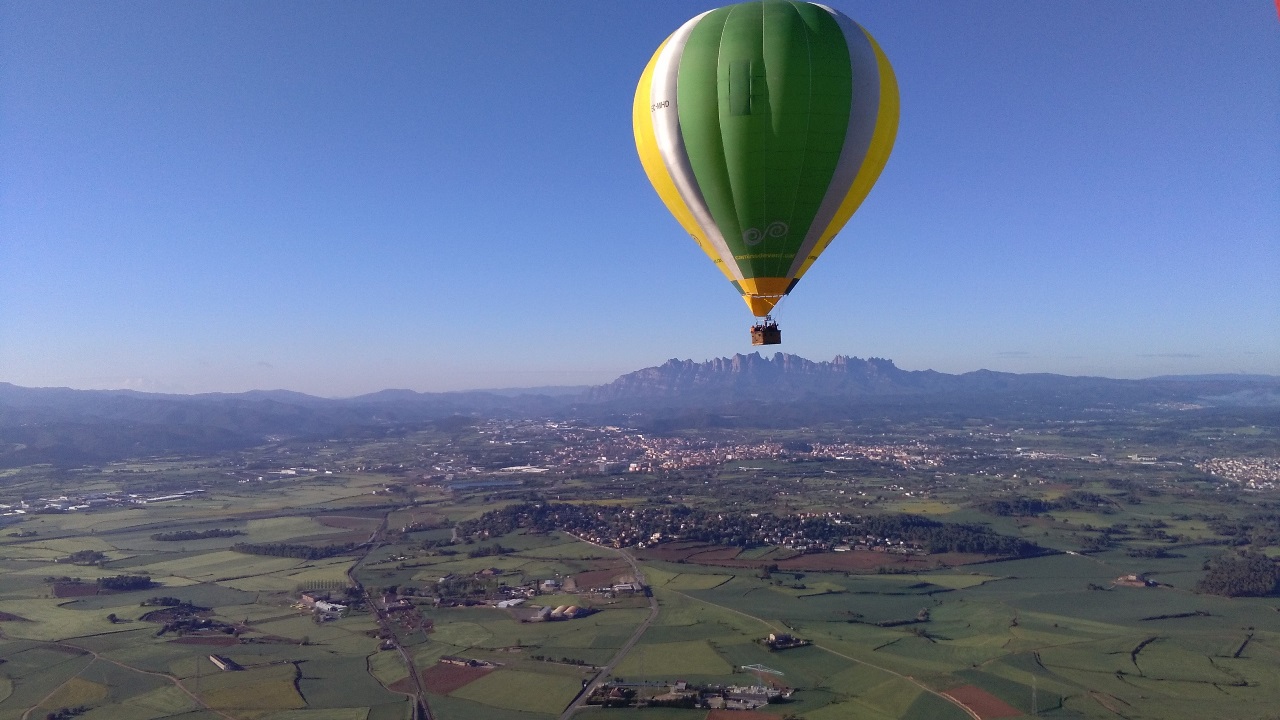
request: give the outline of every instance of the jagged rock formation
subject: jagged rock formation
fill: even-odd
[[[795,398],[816,395],[834,395],[891,394],[923,391],[936,384],[943,375],[932,371],[903,371],[886,359],[837,356],[831,361],[813,361],[794,355],[778,352],[771,358],[764,358],[758,353],[713,359],[703,362],[672,359],[660,366],[648,368],[624,375],[613,382],[590,390],[587,395],[589,400],[605,401],[631,397],[706,399]]]

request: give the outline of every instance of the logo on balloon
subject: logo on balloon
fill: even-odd
[[[767,238],[779,238],[784,237],[789,233],[789,228],[788,224],[782,221],[774,221],[767,226],[763,232],[757,228],[749,228],[743,232],[742,238],[744,243],[749,246],[754,246],[759,244]]]

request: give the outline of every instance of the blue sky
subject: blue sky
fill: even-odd
[[[425,390],[596,383],[673,357],[701,359],[750,351],[745,305],[665,210],[643,175],[632,144],[629,106],[642,67],[664,37],[711,2],[88,2],[0,4],[0,380],[25,385],[197,392],[281,387],[337,397],[394,386]],[[1200,372],[1280,372],[1280,22],[1271,1],[832,3],[873,32],[896,69],[903,116],[893,157],[863,207],[780,309],[785,351],[820,360],[839,354],[893,358],[901,368],[960,372],[978,369],[1135,377]]]

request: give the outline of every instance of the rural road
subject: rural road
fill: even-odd
[[[171,682],[191,699],[198,706],[218,715],[226,720],[236,720],[236,718],[210,706],[188,688],[184,684],[180,678],[170,674],[150,671],[131,666],[119,661],[104,657],[98,653],[89,649],[63,642],[33,640],[39,643],[80,652],[92,656],[89,664],[100,661],[112,664],[136,673],[163,678]],[[21,720],[29,720],[30,715],[40,707],[73,679],[79,676],[89,666],[87,665],[78,672],[53,689],[35,705],[27,709],[21,716]]]
[[[389,512],[367,540],[368,548],[347,571],[348,580],[350,585],[359,589],[368,608],[373,612],[382,631],[388,634],[394,643],[410,676],[414,680],[416,705],[415,712],[415,720],[434,720],[426,698],[426,692],[412,655],[401,643],[395,629],[394,624],[384,608],[380,607],[367,589],[357,579],[355,574],[371,553],[382,545],[382,537],[388,527]]]
[[[608,679],[618,664],[622,662],[640,638],[656,619],[659,612],[659,608],[656,597],[646,588],[650,610],[648,617],[638,626],[632,635],[613,657],[585,686],[561,714],[560,720],[569,720],[582,707],[593,692]],[[590,545],[617,553],[626,560],[631,567],[637,583],[644,585],[644,576],[634,558],[624,549],[609,548],[586,540],[582,538],[577,539]]]
[[[929,687],[911,676],[844,654],[813,641],[812,646],[833,655],[886,673],[908,681],[925,691],[945,700],[958,707],[975,720],[981,720],[980,716],[973,710],[952,696]],[[721,605],[674,590],[669,591],[694,601],[699,602],[729,611],[756,621],[777,632],[789,631],[759,617],[754,616],[736,609]]]

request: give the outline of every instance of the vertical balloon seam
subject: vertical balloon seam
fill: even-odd
[[[738,203],[739,190],[734,180],[735,176],[731,169],[729,154],[725,136],[726,132],[725,109],[732,105],[728,93],[729,76],[725,75],[726,85],[726,94],[722,97],[719,88],[722,68],[727,70],[724,63],[731,63],[726,56],[725,49],[726,35],[734,18],[735,13],[747,9],[746,5],[739,4],[730,6],[719,31],[719,38],[713,66],[716,77],[717,90],[715,103],[717,120],[719,157],[722,162],[721,173],[729,195],[733,199],[730,205],[732,220],[736,225],[734,229],[738,238],[742,237],[745,215],[750,212],[748,203]],[[735,255],[735,262],[738,266],[741,275],[746,279],[752,279],[755,275],[742,265]],[[730,217],[716,218],[723,231],[727,230],[722,223]],[[751,108],[749,103],[747,117],[750,117]]]
[[[879,69],[873,48],[859,25],[844,15],[828,7],[820,5],[837,23],[844,41],[848,58],[851,88],[848,120],[839,159],[827,189],[812,223],[787,273],[787,278],[797,278],[807,260],[815,259],[844,224],[832,227],[845,199],[867,157],[873,140],[880,103]]]
[[[693,170],[681,123],[678,80],[685,50],[691,34],[713,10],[703,13],[688,21],[671,36],[664,52],[659,54],[652,77],[652,103],[665,102],[670,104],[666,111],[654,115],[653,122],[660,157],[679,194],[707,241],[719,258],[722,271],[735,283],[742,280],[742,276],[732,257],[729,245],[715,222],[701,185]]]
[[[898,88],[893,70],[881,48],[869,32],[859,25],[858,28],[870,43],[875,54],[880,82],[880,102],[871,143],[864,161],[837,214],[813,252],[807,255],[795,276],[797,280],[805,274],[818,255],[822,253],[840,229],[844,226],[866,197],[885,166],[895,141],[900,112]]]
[[[807,112],[773,115],[772,129],[799,142],[794,148],[782,147],[791,158],[772,158],[783,161],[782,170],[792,182],[784,181],[784,188],[790,188],[790,209],[785,218],[767,213],[755,219],[772,227],[772,220],[781,220],[782,229],[773,238],[801,236],[799,241],[788,241],[782,258],[767,258],[761,271],[745,282],[749,305],[757,315],[764,314],[796,284],[790,272],[797,254],[814,225],[820,220],[819,213],[839,164],[849,125],[849,106],[853,97],[849,53],[844,29],[829,10],[809,3],[787,2],[776,9],[795,23],[775,23],[771,28],[761,25],[770,97],[784,100],[779,106],[791,107],[778,93],[803,101]],[[802,52],[775,54],[774,59],[786,63],[780,66],[769,60],[769,48],[796,47],[802,41]],[[803,117],[803,122],[789,128],[779,126],[777,122],[797,119],[787,115]],[[803,67],[796,72],[794,60],[799,60]],[[849,171],[846,183],[851,182],[853,171]]]
[[[669,110],[655,107],[652,91],[653,72],[659,58],[672,38],[668,37],[659,47],[650,60],[642,74],[633,105],[633,130],[643,169],[664,204],[682,227],[729,280],[733,282],[734,278],[709,242],[702,237],[704,233],[679,192],[662,157],[656,138],[653,116],[656,112]]]
[[[748,58],[749,85],[757,76],[756,64],[767,76],[765,52],[767,47],[766,7],[754,5],[733,5],[720,28],[714,61],[717,89],[715,100],[718,136],[711,145],[721,151],[715,158],[721,162],[705,169],[719,171],[716,176],[730,195],[732,213],[716,219],[724,232],[726,220],[734,222],[742,243],[749,244],[745,234],[754,231],[765,234],[768,224],[761,213],[767,208],[768,178],[761,159],[750,156],[763,154],[750,139],[753,133],[752,122],[772,123],[772,117],[761,118],[756,86],[751,85],[748,116],[740,118],[735,114],[732,93],[734,65],[739,65],[744,57]],[[738,285],[752,314],[763,316],[770,312],[783,292],[785,280],[772,277],[767,260],[761,262],[736,255],[732,258],[744,278]],[[760,31],[741,35],[734,26],[735,20],[740,24],[753,22],[751,17],[735,17],[734,12],[749,9],[759,13]],[[766,82],[762,99],[770,112],[775,103],[774,83]],[[757,180],[760,192],[758,197],[752,198]],[[723,80],[728,94],[721,94],[719,87]]]
[[[783,120],[780,111],[781,102],[774,102],[774,86],[773,77],[769,70],[769,56],[771,49],[769,42],[769,14],[771,10],[768,5],[762,5],[760,16],[760,61],[764,66],[765,90],[769,95],[769,129],[780,127]],[[769,186],[770,173],[768,165],[772,155],[777,154],[777,150],[770,146],[776,133],[770,131],[762,136],[764,148],[760,153],[760,189],[760,204],[766,209],[760,220],[764,225],[761,229],[768,241],[768,226],[773,223],[769,218],[768,209],[773,199],[769,190],[778,190]],[[764,261],[764,278],[777,278],[777,273],[773,267],[778,262],[772,258]],[[787,79],[784,75],[778,82],[784,83],[776,97],[781,101]],[[789,2],[775,6],[789,10],[795,13],[795,8]],[[784,221],[790,229],[792,216],[789,212]],[[792,213],[794,213],[796,196],[793,192],[791,196]],[[781,237],[786,238],[788,233],[782,232]]]
[[[796,230],[796,220],[797,206],[804,191],[803,182],[805,175],[804,168],[809,159],[810,147],[814,130],[813,114],[815,65],[810,35],[807,24],[801,34],[805,43],[806,75],[807,91],[805,95],[806,103],[804,145],[798,152],[800,156],[799,166],[796,175],[797,187],[791,198],[791,206],[786,214],[788,227],[788,233],[783,236],[790,240],[792,232]],[[770,277],[786,281],[786,275],[782,259],[776,259],[772,261],[773,268]],[[799,18],[801,26],[806,24],[795,2],[787,2],[787,8]]]
[[[715,10],[692,30],[680,56],[677,76],[678,93],[683,96],[687,94],[690,102],[680,104],[680,125],[682,132],[686,131],[685,158],[699,188],[707,211],[706,219],[718,237],[724,240],[723,257],[742,287],[749,274],[737,259],[735,249],[741,245],[741,237],[723,143],[723,131],[720,120],[719,59],[724,40],[724,29],[741,4]]]
[[[856,98],[850,79],[853,75],[845,29],[830,10],[812,3],[791,1],[788,5],[801,23],[807,66],[806,125],[800,166],[796,176],[797,185],[789,222],[789,232],[801,234],[787,258],[775,264],[776,294],[786,294],[794,285],[795,257],[808,250],[806,244],[815,229],[827,224],[822,212],[830,187],[841,184],[837,179],[849,133],[851,104]],[[838,95],[840,111],[832,114]]]

